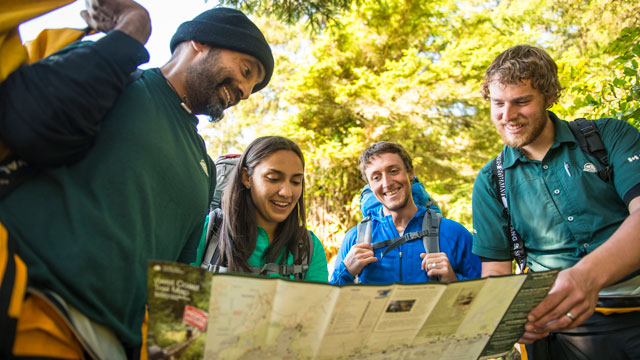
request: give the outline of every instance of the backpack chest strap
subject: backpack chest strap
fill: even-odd
[[[309,266],[307,265],[300,265],[294,264],[292,265],[282,264],[269,263],[259,267],[250,267],[252,273],[265,275],[272,274],[276,274],[284,276],[288,276],[292,275],[303,274],[308,270]],[[210,264],[207,264],[207,266],[203,268],[213,273],[227,273],[229,268],[222,266]]]
[[[373,243],[371,245],[374,250],[381,248],[385,246],[389,246],[383,253],[381,256],[381,259],[390,251],[403,244],[410,241],[420,239],[425,236],[429,236],[432,232],[429,230],[422,230],[420,231],[407,233],[402,236],[387,240],[379,242]]]
[[[272,274],[276,274],[284,276],[287,276],[306,273],[310,265],[295,264],[291,265],[283,264],[268,263],[260,267],[251,267],[252,273],[265,275]]]

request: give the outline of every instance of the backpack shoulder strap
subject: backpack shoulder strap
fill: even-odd
[[[294,264],[298,264],[302,265],[301,271],[294,274],[296,279],[304,280],[306,273],[309,268],[311,259],[312,259],[314,247],[313,238],[311,231],[307,230],[307,234],[306,238],[309,244],[309,250],[308,254],[302,251],[303,245],[303,241],[299,242],[297,250],[294,254]],[[298,261],[298,257],[301,257],[300,261]]]
[[[356,244],[366,243],[370,244],[372,240],[372,221],[371,217],[366,217],[361,220],[356,229]],[[360,283],[359,275],[356,275],[354,281],[356,284]]]
[[[497,194],[503,205],[503,216],[507,221],[507,226],[505,229],[511,245],[511,250],[512,256],[515,260],[521,272],[523,272],[526,264],[526,255],[524,247],[524,243],[521,237],[511,222],[506,192],[505,175],[503,165],[504,150],[497,157],[493,159],[491,163],[494,181],[497,185]]]
[[[211,206],[213,208],[220,208],[222,200],[223,194],[226,188],[232,171],[239,160],[240,156],[239,154],[226,154],[218,157],[214,162],[216,185],[214,193],[212,197]]]
[[[440,252],[439,241],[439,229],[441,218],[441,214],[431,210],[432,209],[427,208],[424,217],[423,216],[422,230],[428,232],[422,238],[425,249],[427,253],[436,253]]]
[[[303,257],[303,264],[309,265],[313,255],[314,247],[313,237],[311,231],[307,230],[309,245],[309,252],[308,257],[307,256],[305,260]]]
[[[594,121],[583,118],[579,118],[569,123],[569,127],[579,144],[582,151],[595,157],[603,169],[598,170],[598,175],[603,181],[608,182],[612,180],[613,172],[613,168],[610,166],[606,149],[602,140],[602,136],[596,126]]]
[[[219,245],[219,235],[223,217],[222,209],[213,209],[209,215],[209,221],[205,237],[206,249],[204,257],[201,264],[201,267],[212,272],[227,272],[220,267],[216,265],[220,257],[218,243]]]
[[[372,239],[371,228],[372,227],[371,222],[371,217],[365,217],[357,226],[356,232],[357,232],[356,244],[367,243],[371,243]]]
[[[439,241],[439,228],[441,220],[441,214],[431,210],[432,209],[427,208],[425,214],[423,218],[422,229],[424,234],[425,233],[422,237],[424,247],[427,254],[432,253],[436,253],[440,252]],[[438,281],[440,280],[440,276],[438,275],[432,277],[433,280]]]

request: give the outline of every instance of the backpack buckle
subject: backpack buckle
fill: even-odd
[[[407,242],[418,237],[418,232],[411,232],[403,235],[402,243]]]

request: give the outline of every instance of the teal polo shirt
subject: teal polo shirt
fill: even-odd
[[[548,112],[556,131],[554,142],[542,161],[529,160],[519,148],[504,147],[504,157],[505,181],[509,208],[514,226],[523,239],[527,255],[527,265],[534,271],[571,267],[583,257],[597,248],[613,234],[628,215],[627,203],[640,194],[640,135],[637,129],[625,122],[614,119],[600,119],[595,122],[600,132],[614,170],[613,184],[602,181],[592,169],[601,167],[596,159],[581,150],[566,122],[557,118],[555,114]],[[497,192],[497,185],[492,176],[492,169],[490,161],[481,170],[474,183],[472,204],[473,212],[473,254],[498,261],[511,259],[511,245],[507,236],[507,222],[502,214],[504,209]]]

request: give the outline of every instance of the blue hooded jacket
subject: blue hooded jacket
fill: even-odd
[[[405,283],[424,283],[430,280],[425,271],[421,269],[422,260],[419,255],[426,252],[421,238],[403,244],[381,257],[387,246],[374,250],[374,255],[379,261],[367,265],[360,274],[360,283],[384,284],[398,282]],[[440,226],[440,250],[446,254],[453,269],[459,280],[481,277],[481,263],[478,257],[471,252],[472,244],[472,236],[462,225],[452,220],[442,218]],[[372,243],[387,240],[400,236],[396,229],[391,216],[384,216],[382,207],[367,185],[361,193],[361,213],[372,218]],[[350,249],[357,242],[357,226],[347,232],[341,245],[335,261],[335,267],[329,283],[341,285],[353,283],[354,279],[349,272],[343,262]],[[430,198],[423,185],[416,180],[412,186],[412,191],[418,210],[405,229],[405,233],[418,231],[422,230],[422,221],[427,209],[420,204],[426,204]],[[436,204],[429,207],[440,212]]]

